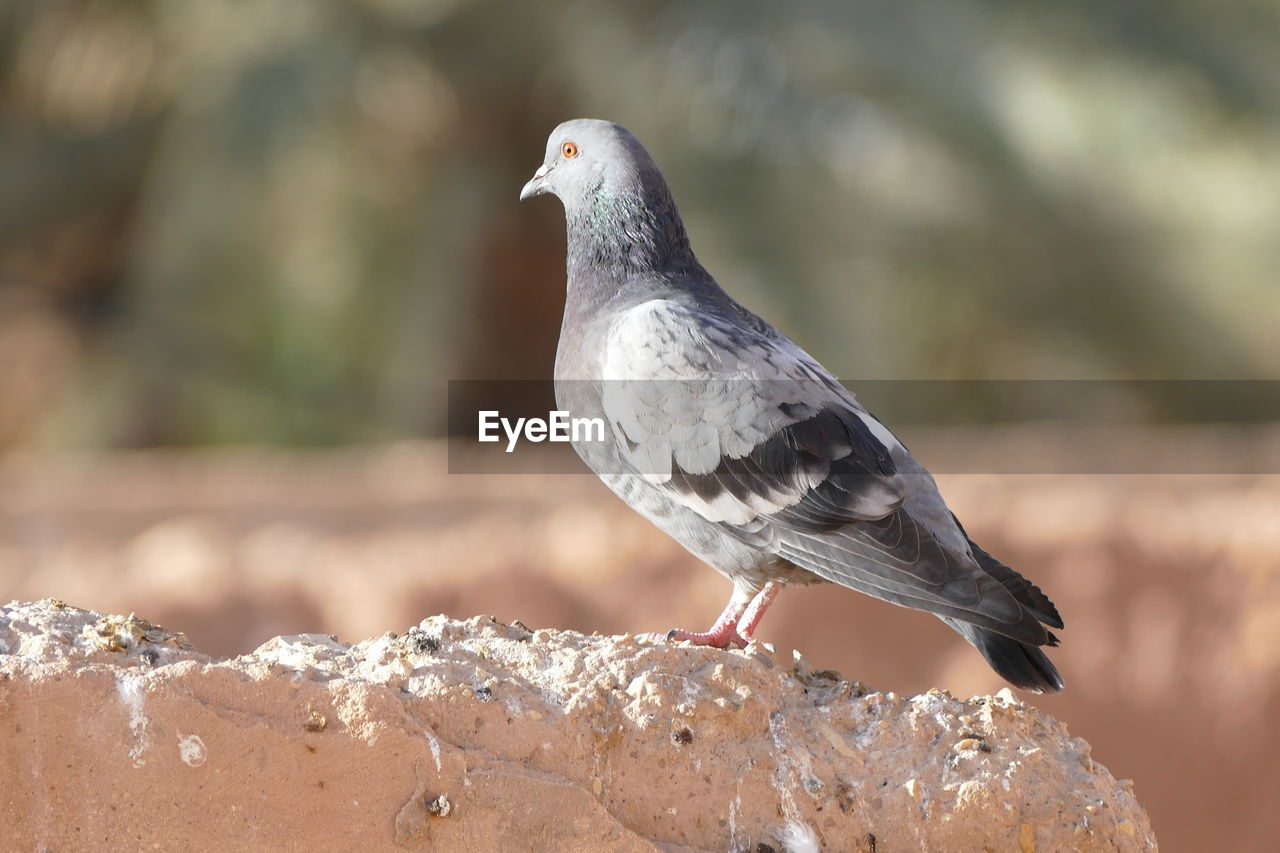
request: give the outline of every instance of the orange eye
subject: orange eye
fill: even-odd
[[[577,145],[571,141],[567,141],[562,144],[561,149],[562,156],[567,159],[575,158],[579,152]]]

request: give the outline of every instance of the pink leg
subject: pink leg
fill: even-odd
[[[748,643],[753,639],[756,628],[781,588],[781,583],[770,581],[755,595],[738,623],[737,632],[740,637]]]
[[[749,599],[750,594],[735,589],[734,594],[712,627],[707,632],[692,632],[676,629],[666,634],[669,641],[687,641],[700,645],[706,645],[718,648],[727,648],[733,645],[745,648],[753,638],[754,632],[765,612],[781,588],[781,583],[769,582]]]

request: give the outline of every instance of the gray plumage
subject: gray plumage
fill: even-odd
[[[575,119],[558,126],[549,138],[544,162],[520,194],[522,199],[548,191],[562,199],[567,223],[567,298],[555,369],[557,404],[577,416],[604,418],[611,431],[605,442],[575,442],[575,450],[616,494],[680,543],[733,581],[735,594],[709,633],[672,632],[677,636],[718,645],[747,641],[780,584],[830,581],[896,604],[933,613],[973,644],[1001,676],[1021,688],[1059,691],[1062,679],[1040,649],[1058,642],[1045,626],[1063,627],[1056,608],[1038,588],[974,544],[944,502],[932,478],[907,449],[817,362],[787,337],[731,299],[698,263],[664,178],[641,144],[624,128],[608,122]]]

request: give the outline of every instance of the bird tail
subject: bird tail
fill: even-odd
[[[975,646],[995,671],[1003,678],[1017,687],[1038,693],[1059,692],[1063,687],[1063,680],[1053,664],[1039,648],[976,626],[967,625],[959,632]]]
[[[943,621],[960,634],[978,650],[993,669],[1005,680],[1017,687],[1037,693],[1060,692],[1065,684],[1056,668],[1039,647],[997,633],[966,622],[944,617]],[[1048,645],[1057,645],[1057,639],[1050,633]]]

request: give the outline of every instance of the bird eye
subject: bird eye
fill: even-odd
[[[562,144],[561,149],[562,156],[567,159],[575,158],[579,152],[578,146],[573,141],[567,141]]]

